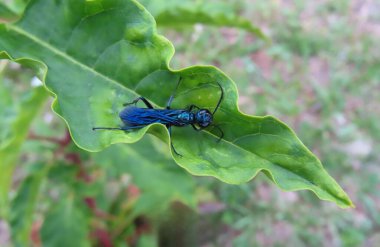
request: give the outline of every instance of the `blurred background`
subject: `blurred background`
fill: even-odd
[[[150,135],[134,145],[115,145],[100,153],[89,153],[76,147],[69,135],[64,122],[51,111],[51,101],[41,87],[34,71],[5,60],[0,60],[0,159],[17,163],[14,172],[8,175],[12,179],[10,220],[0,219],[0,246],[226,246],[380,246],[380,126],[379,122],[380,110],[380,0],[293,1],[283,0],[263,1],[242,0],[208,1],[175,1],[145,0],[141,2],[157,19],[159,33],[170,39],[177,51],[170,64],[174,70],[197,64],[211,64],[217,66],[236,82],[239,92],[239,106],[243,112],[255,115],[274,115],[294,129],[300,139],[320,158],[326,169],[346,191],[356,205],[355,209],[340,209],[333,203],[321,201],[310,191],[286,192],[280,190],[261,173],[249,183],[237,186],[225,184],[213,178],[191,176],[171,160],[167,146]],[[22,12],[26,1],[8,1],[1,3],[17,14]],[[246,26],[246,19],[268,36],[268,40],[261,39],[252,25]],[[8,138],[16,132],[24,134],[17,138]],[[31,112],[30,116],[20,115],[24,111]]]

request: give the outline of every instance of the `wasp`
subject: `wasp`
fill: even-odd
[[[217,128],[220,132],[219,141],[223,138],[224,134],[220,127],[213,124],[213,117],[221,104],[224,94],[223,89],[218,81],[217,83],[221,92],[220,97],[213,112],[211,112],[207,109],[201,108],[193,104],[183,109],[171,109],[171,104],[182,79],[182,77],[180,77],[173,93],[170,97],[168,101],[165,109],[160,109],[154,108],[150,102],[145,97],[139,97],[131,102],[122,105],[126,107],[118,114],[124,125],[116,128],[110,127],[94,127],[93,130],[117,130],[128,131],[134,129],[139,129],[154,123],[159,123],[165,125],[168,129],[170,137],[170,143],[175,155],[183,156],[177,152],[173,145],[171,136],[172,134],[172,126],[181,127],[191,125],[195,131],[199,131],[211,126]],[[145,104],[146,108],[137,107],[136,105],[140,100]]]

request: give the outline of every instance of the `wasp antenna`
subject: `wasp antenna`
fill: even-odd
[[[179,87],[180,84],[182,80],[183,79],[181,75],[180,75],[179,79],[175,88],[172,95],[174,96],[174,95]]]
[[[180,76],[176,86],[174,90],[167,103],[166,108],[166,109],[170,109],[172,101],[173,101],[174,97],[176,92],[179,87],[180,83],[182,80],[182,76]]]
[[[212,114],[214,115],[217,110],[219,107],[224,96],[224,92],[222,87],[219,82],[216,82],[220,88],[221,91],[221,95],[215,109]]]

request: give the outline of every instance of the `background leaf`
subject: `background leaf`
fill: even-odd
[[[13,172],[19,157],[19,151],[28,133],[29,127],[32,121],[41,108],[47,97],[46,90],[42,87],[38,87],[26,93],[20,98],[15,100],[10,93],[10,91],[5,89],[5,85],[0,80],[0,87],[2,87],[0,91],[0,117],[1,121],[0,136],[0,171],[0,217],[6,217],[8,209],[8,195]]]
[[[138,141],[148,130],[167,142],[168,136],[164,126],[158,125],[128,133],[118,132],[91,132],[93,126],[117,126],[121,123],[117,116],[122,104],[132,100],[138,95],[146,97],[157,106],[163,107],[169,96],[173,91],[180,75],[184,79],[177,93],[173,107],[184,107],[193,103],[203,108],[213,109],[220,95],[216,82],[221,84],[225,93],[225,97],[215,117],[215,122],[220,125],[226,135],[220,143],[216,143],[218,131],[212,129],[196,133],[189,128],[175,129],[173,135],[174,144],[183,157],[174,157],[177,163],[192,174],[206,176],[213,176],[227,183],[239,183],[250,181],[261,169],[281,188],[287,190],[309,189],[315,192],[319,198],[335,202],[342,207],[352,206],[351,201],[340,187],[326,172],[317,158],[307,149],[287,126],[273,117],[255,117],[242,114],[237,107],[237,90],[231,79],[213,66],[197,66],[178,71],[171,71],[167,65],[174,51],[170,42],[156,33],[153,17],[134,1],[108,1],[102,4],[98,1],[72,3],[68,0],[59,2],[36,0],[30,3],[22,19],[15,25],[1,25],[0,30],[0,48],[10,53],[9,57],[28,57],[47,63],[49,70],[45,82],[48,89],[58,96],[53,105],[55,111],[67,121],[73,138],[77,145],[89,151],[98,151],[114,143],[129,143]],[[41,14],[55,12],[54,16]],[[39,21],[43,16],[45,21]]]
[[[250,21],[235,14],[238,11],[234,8],[236,4],[227,3],[219,1],[215,2],[209,1],[195,1],[197,2],[187,0],[183,1],[169,0],[170,1],[156,0],[141,0],[140,3],[145,6],[148,10],[155,18],[159,27],[163,26],[174,27],[182,27],[188,25],[201,24],[222,27],[229,27],[240,28],[253,34],[262,39],[267,39],[267,38],[258,27],[254,26]]]
[[[259,28],[255,26],[248,20],[239,16],[236,14],[239,10],[238,5],[229,3],[204,1],[197,1],[194,5],[194,1],[184,0],[183,1],[171,0],[167,1],[163,0],[140,0],[139,2],[147,8],[150,13],[154,16],[158,24],[158,26],[180,28],[200,23],[206,25],[221,27],[226,27],[239,28],[248,31],[262,39],[268,39]],[[22,14],[26,4],[26,0],[12,0],[5,4],[0,4],[0,19],[3,18],[6,20],[13,20]],[[95,8],[100,5],[97,2],[92,5]]]
[[[87,219],[74,200],[74,196],[70,194],[66,196],[65,200],[60,200],[52,209],[47,215],[44,221],[41,231],[41,239],[44,245],[48,247],[63,247],[70,246],[75,242],[75,246],[82,247],[91,246],[88,237],[89,232]]]
[[[19,17],[21,16],[25,8],[29,1],[30,0],[6,0],[1,2],[0,5],[2,5],[6,7],[6,8],[15,14]]]
[[[45,179],[50,166],[43,164],[38,164],[32,166],[34,170],[23,182],[20,187],[15,198],[12,200],[11,207],[10,224],[12,228],[12,235],[13,243],[17,246],[28,246],[30,242],[31,228],[34,214],[38,200],[39,192],[42,184]]]
[[[141,192],[138,198],[134,214],[146,214],[155,216],[162,211],[167,209],[169,203],[173,201],[180,201],[195,209],[195,203],[194,192],[195,186],[194,182],[189,174],[185,173],[172,161],[167,153],[165,154],[166,148],[163,148],[160,141],[150,136],[145,136],[142,140],[132,145],[114,145],[98,153],[94,153],[94,160],[103,169],[114,176],[119,176],[126,173],[132,176],[132,183],[136,185]]]
[[[0,22],[12,20],[16,19],[19,16],[16,13],[11,10],[8,6],[3,3],[0,3]]]

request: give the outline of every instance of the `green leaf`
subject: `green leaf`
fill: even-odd
[[[33,165],[34,171],[23,182],[18,191],[16,196],[11,204],[12,211],[10,217],[10,224],[12,228],[12,236],[13,242],[15,246],[28,246],[30,242],[30,238],[33,215],[37,201],[38,196],[41,185],[45,178],[50,166],[47,166],[48,165],[44,164],[39,165]]]
[[[62,247],[73,246],[73,242],[78,247],[83,247],[90,246],[90,242],[88,237],[89,233],[89,227],[87,219],[81,210],[79,206],[75,204],[74,196],[70,194],[65,198],[61,198],[57,204],[52,209],[48,214],[45,219],[41,229],[41,238],[43,246],[48,247]]]
[[[46,90],[42,87],[35,88],[24,95],[21,99],[13,100],[10,96],[10,91],[6,90],[2,82],[0,82],[0,97],[1,95],[0,105],[0,162],[0,216],[6,217],[8,209],[8,194],[14,168],[17,163],[21,146],[27,136],[30,124],[41,108],[47,97]]]
[[[139,2],[143,4],[156,19],[158,26],[180,27],[186,25],[193,25],[199,23],[207,25],[222,27],[229,27],[240,28],[249,32],[250,32],[260,38],[267,39],[267,38],[258,27],[254,26],[250,21],[244,18],[237,16],[232,8],[234,6],[231,4],[221,2],[199,1],[182,0],[183,1],[173,0],[140,0]]]
[[[99,151],[114,143],[130,143],[138,141],[148,131],[168,143],[168,133],[164,125],[157,124],[127,133],[120,131],[103,131],[93,132],[91,128],[97,126],[117,127],[121,124],[118,114],[122,108],[122,104],[142,95],[148,99],[156,106],[163,107],[176,86],[180,75],[183,79],[172,105],[175,108],[196,104],[200,107],[213,110],[220,96],[220,92],[216,82],[222,85],[225,95],[220,107],[214,117],[214,122],[222,128],[225,134],[221,142],[217,142],[219,133],[217,129],[210,128],[196,133],[190,128],[173,128],[173,143],[177,150],[183,157],[172,154],[178,164],[194,175],[215,177],[227,183],[237,184],[249,181],[262,171],[284,190],[296,190],[305,189],[312,190],[321,199],[335,202],[342,207],[354,206],[349,198],[335,181],[324,169],[319,161],[284,123],[271,116],[261,117],[249,116],[240,112],[237,105],[237,90],[233,81],[214,66],[196,66],[174,72],[167,66],[174,52],[172,44],[163,37],[157,34],[154,19],[143,7],[134,1],[76,1],[64,0],[60,1],[36,0],[30,2],[22,19],[17,24],[0,26],[0,50],[7,51],[8,59],[25,57],[44,62],[50,68],[45,78],[45,85],[56,97],[52,107],[67,123],[76,144],[84,149],[91,151]]]

